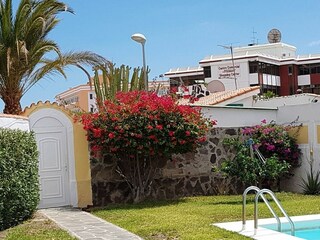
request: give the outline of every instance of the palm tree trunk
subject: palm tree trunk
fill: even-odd
[[[16,93],[12,93],[14,94],[10,94],[3,96],[2,95],[2,100],[3,100],[5,105],[4,108],[3,113],[6,114],[20,115],[22,111],[22,110],[20,102],[21,96],[17,96]]]

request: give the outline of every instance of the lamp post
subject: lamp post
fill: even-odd
[[[148,86],[147,71],[146,67],[145,50],[145,46],[146,38],[143,34],[137,33],[136,33],[131,36],[131,39],[141,44],[142,46],[143,65],[144,77],[145,90],[148,91]]]
[[[231,55],[232,64],[233,68],[234,77],[235,85],[236,90],[237,88],[237,83],[236,74],[234,60],[233,50],[233,46],[232,45],[228,46],[222,45],[217,45],[226,49],[230,49]]]

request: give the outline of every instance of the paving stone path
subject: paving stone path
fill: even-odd
[[[91,214],[77,209],[67,208],[52,208],[48,209],[43,209],[39,210],[40,213],[46,216],[57,224],[63,229],[67,230],[71,235],[81,240],[142,240],[142,238],[119,227],[106,221],[99,218]]]

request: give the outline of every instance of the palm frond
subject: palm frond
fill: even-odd
[[[53,75],[60,74],[66,78],[65,71],[64,73],[65,68],[69,66],[73,66],[78,68],[82,70],[90,80],[90,75],[86,69],[82,65],[90,67],[101,66],[105,65],[110,63],[106,59],[99,55],[91,52],[86,51],[84,52],[70,52],[65,54],[61,54],[60,56],[55,59],[51,60],[47,59],[41,61],[42,66],[32,73],[28,79],[25,79],[25,82],[23,84],[23,90],[24,88],[23,94],[26,92],[35,84],[41,79]]]
[[[62,54],[58,45],[55,41],[49,39],[48,34],[56,27],[59,22],[58,14],[64,12],[75,13],[64,3],[57,0],[20,0],[20,3],[15,13],[13,13],[12,0],[0,0],[0,93],[0,97],[5,101],[5,106],[8,104],[19,107],[20,103],[13,103],[12,100],[16,101],[20,101],[22,95],[38,82],[40,79],[53,76],[58,74],[66,77],[65,70],[67,66],[74,66],[80,69],[89,77],[86,67],[103,66],[109,62],[100,55],[89,52],[70,52]],[[45,58],[52,52],[56,54],[56,58],[50,59]],[[5,107],[5,110],[10,111],[16,107]],[[15,113],[19,112],[16,108]]]

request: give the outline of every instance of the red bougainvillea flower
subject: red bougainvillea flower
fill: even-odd
[[[115,134],[114,133],[110,133],[109,132],[108,137],[111,139],[115,138]]]
[[[189,106],[178,105],[175,99],[170,96],[157,96],[155,93],[143,91],[133,91],[125,93],[121,92],[117,93],[114,100],[106,100],[96,114],[89,113],[81,115],[81,121],[84,126],[91,149],[98,150],[109,153],[122,158],[126,155],[128,159],[144,156],[163,156],[170,157],[174,154],[194,151],[199,145],[201,141],[205,141],[207,132],[215,123],[210,120],[203,117],[201,113],[201,109]]]
[[[142,134],[135,134],[135,137],[141,139],[143,137]]]
[[[102,131],[103,130],[94,128],[92,129],[94,137],[96,138],[100,138],[102,134]]]
[[[115,152],[118,151],[118,147],[112,147],[110,148],[111,152]]]
[[[163,129],[163,126],[161,125],[156,125],[156,129],[161,130]]]
[[[217,125],[217,120],[211,120],[211,124],[213,125]]]
[[[91,148],[92,151],[95,152],[100,151],[101,150],[101,146],[96,145],[92,145]]]
[[[200,142],[205,142],[206,141],[206,137],[202,137],[197,140]]]

